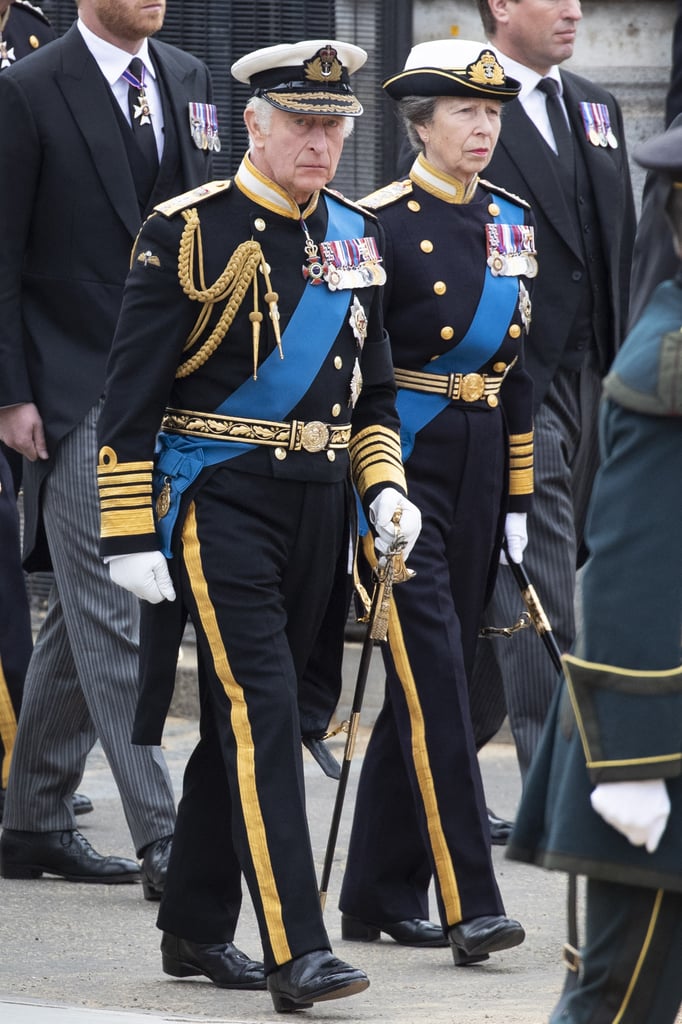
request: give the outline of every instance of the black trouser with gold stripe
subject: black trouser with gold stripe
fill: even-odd
[[[194,495],[181,530],[182,594],[197,632],[201,699],[200,742],[188,762],[165,889],[158,920],[159,928],[195,942],[232,941],[241,900],[240,879],[244,876],[255,907],[263,945],[266,972],[308,951],[330,948],[322,916],[306,815],[297,687],[324,614],[337,566],[347,561],[348,484],[274,480],[222,467],[216,470]]]
[[[682,893],[611,883],[588,878],[586,900],[586,941],[583,949],[580,980],[554,1011],[550,1024],[674,1024],[682,1003]]]
[[[416,577],[395,587],[389,625],[389,647],[382,648],[387,675],[385,702],[374,726],[363,763],[340,902],[341,911],[374,924],[428,916],[427,889],[433,873],[443,927],[479,916],[504,913],[491,862],[489,827],[469,710],[466,666],[471,665],[498,528],[506,467],[504,431],[500,411],[460,408],[447,410],[418,434],[414,451],[406,465],[409,497],[422,511],[422,530],[408,562]]]

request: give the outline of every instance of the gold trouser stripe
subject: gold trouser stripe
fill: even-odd
[[[0,735],[4,750],[0,772],[0,783],[3,789],[7,787],[11,757],[17,730],[17,722],[10,696],[8,686],[0,658]]]
[[[256,784],[254,743],[243,689],[233,675],[210,597],[202,566],[201,549],[197,531],[195,504],[191,502],[182,533],[184,559],[202,626],[208,641],[216,674],[230,703],[230,715],[237,754],[237,776],[242,812],[270,941],[276,963],[281,964],[292,959],[283,921],[281,904],[269,852],[265,827]]]
[[[425,737],[424,720],[394,598],[391,597],[389,613],[388,640],[395,667],[404,692],[410,718],[412,755],[418,782],[425,810],[428,830],[437,876],[449,926],[457,924],[462,918],[461,901],[453,863],[448,848],[442,826]],[[367,534],[364,539],[364,549],[371,561],[376,561],[371,535]]]
[[[664,891],[659,889],[656,893],[646,936],[621,1006],[613,1020],[612,1024],[620,1024],[628,1008],[634,990],[637,984],[645,960],[651,944],[660,912]]]

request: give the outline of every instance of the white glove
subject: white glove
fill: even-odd
[[[398,532],[406,543],[401,552],[405,561],[412,550],[421,530],[421,514],[418,508],[396,489],[387,487],[376,496],[369,506],[369,517],[375,531],[375,548],[379,554],[385,554],[394,542]],[[397,508],[402,509],[402,515],[397,530],[392,518]]]
[[[176,596],[168,570],[166,559],[158,550],[113,556],[109,562],[109,570],[112,581],[142,599],[154,604],[166,599],[173,601]]]
[[[527,524],[527,513],[510,512],[505,516],[504,532],[510,559],[516,563],[521,563],[523,559],[523,553],[528,543]],[[500,564],[508,565],[508,559],[503,548],[500,552]]]
[[[621,833],[635,846],[645,845],[648,852],[653,853],[656,849],[666,827],[671,807],[666,785],[663,779],[615,782],[598,784],[593,791],[590,798],[594,810],[609,824]]]

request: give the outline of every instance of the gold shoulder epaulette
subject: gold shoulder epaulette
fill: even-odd
[[[210,182],[169,199],[155,206],[154,210],[167,217],[171,217],[182,210],[195,205],[200,202],[227,190],[231,187],[231,179],[223,179]]]
[[[32,3],[27,0],[14,0],[15,6],[32,14],[41,19],[46,25],[50,26],[50,21],[41,8],[37,5]]]
[[[380,209],[396,201],[406,195],[412,193],[412,182],[408,177],[406,179],[395,181],[366,196],[359,201],[359,205],[364,208],[375,209]]]
[[[374,219],[374,215],[363,207],[360,203],[351,200],[342,193],[332,188],[326,187],[322,190],[343,204],[361,213],[366,216],[368,215]]]
[[[516,194],[509,191],[500,186],[496,185],[485,179],[480,179],[480,185],[494,193],[509,199],[530,210],[530,203],[526,200]]]

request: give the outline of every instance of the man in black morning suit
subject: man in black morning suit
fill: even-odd
[[[615,98],[599,85],[558,67],[571,56],[582,8],[578,0],[549,4],[544,0],[477,0],[484,27],[507,73],[523,83],[519,98],[506,109],[500,139],[487,171],[491,180],[528,200],[535,215],[539,271],[534,287],[532,319],[526,346],[526,367],[534,382],[535,434],[535,495],[528,523],[529,544],[523,560],[563,651],[573,640],[575,572],[581,553],[584,516],[597,463],[596,414],[602,379],[623,337],[626,325],[630,267],[635,218],[621,112]],[[525,778],[557,680],[551,662],[533,630],[522,631],[508,640],[481,641],[472,683],[472,714],[479,747],[494,734],[504,715],[499,686],[500,671],[521,772]],[[488,614],[491,625],[512,625],[524,607],[508,567],[502,565]],[[555,122],[560,133],[566,128],[567,154],[559,153],[542,78],[552,79],[558,85],[561,121]]]
[[[55,570],[50,605],[29,666],[6,800],[0,851],[0,869],[5,877],[39,877],[42,871],[88,882],[138,881],[140,872],[134,860],[99,857],[76,831],[70,799],[82,775],[88,751],[99,738],[114,773],[137,856],[143,857],[142,878],[147,898],[160,896],[175,819],[175,802],[168,771],[159,747],[133,747],[130,741],[137,687],[139,606],[133,597],[112,584],[98,554],[98,513],[95,487],[96,425],[108,358],[133,244],[144,216],[162,199],[203,183],[210,175],[210,151],[200,132],[191,137],[190,103],[207,139],[215,118],[208,69],[194,57],[149,37],[162,26],[165,4],[150,8],[140,0],[121,0],[114,8],[104,0],[79,0],[79,20],[60,38],[0,75],[0,122],[7,126],[0,149],[0,213],[4,236],[0,260],[0,438],[24,456],[25,567]],[[144,192],[142,156],[133,131],[152,130],[159,167],[150,191]],[[140,112],[132,122],[127,100],[132,76],[126,71],[134,54],[143,60],[132,83]]]

